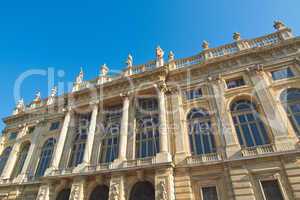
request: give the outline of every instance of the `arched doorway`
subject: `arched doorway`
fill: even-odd
[[[69,200],[69,198],[71,190],[69,189],[63,189],[62,192],[61,190],[57,196],[56,200]]]
[[[90,196],[89,200],[108,200],[109,196],[109,188],[107,186],[103,185],[97,185],[99,186],[95,187]]]
[[[155,200],[155,190],[153,186],[150,182],[144,181],[146,182],[139,182],[134,185],[131,191],[130,196],[130,200]]]

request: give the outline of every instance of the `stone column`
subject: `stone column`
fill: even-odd
[[[222,135],[222,139],[224,143],[227,157],[237,157],[239,156],[239,152],[241,148],[238,141],[237,136],[234,135],[230,118],[230,112],[226,106],[225,103],[224,90],[224,86],[220,77],[209,77],[209,85],[208,89],[209,91],[210,99],[215,108],[213,112],[215,113],[216,117],[216,122],[219,129]]]
[[[61,130],[59,138],[57,144],[56,149],[53,156],[53,160],[50,168],[55,170],[59,168],[60,161],[62,156],[66,140],[68,131],[70,125],[71,119],[72,118],[74,114],[70,107],[66,114],[64,120],[63,126]]]
[[[154,86],[156,87],[158,92],[159,110],[159,121],[160,125],[159,128],[160,138],[159,136],[160,144],[160,152],[157,156],[158,161],[165,162],[171,161],[171,156],[169,152],[168,141],[168,137],[167,132],[168,134],[167,127],[166,109],[165,100],[165,93],[167,90],[166,84],[164,83],[160,84]]]
[[[127,94],[121,94],[121,96],[123,99],[123,105],[122,114],[121,125],[120,136],[119,149],[119,153],[118,160],[121,161],[126,160],[127,146],[128,129],[129,123],[128,124],[129,114],[129,108],[130,100],[128,92]]]
[[[98,110],[99,108],[98,103],[95,103],[93,106],[91,118],[89,129],[89,131],[86,145],[85,150],[83,161],[83,164],[86,165],[90,165],[91,162],[92,150],[94,142],[96,128],[97,126],[97,122]]]
[[[250,78],[254,87],[255,92],[259,99],[259,104],[260,102],[262,109],[265,111],[260,116],[266,117],[262,120],[268,124],[266,127],[268,127],[269,126],[273,134],[274,142],[278,149],[285,148],[287,146],[286,145],[290,147],[294,146],[288,138],[288,129],[287,124],[284,123],[285,120],[282,117],[279,112],[278,107],[270,91],[268,82],[266,80],[267,77],[265,77],[262,66],[258,65],[257,66],[250,68],[249,71]],[[282,143],[285,147],[284,147],[278,143]],[[295,141],[293,142],[296,142],[296,138]]]

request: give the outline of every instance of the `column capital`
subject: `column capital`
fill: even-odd
[[[159,82],[155,84],[154,83],[154,87],[160,91],[161,93],[165,93],[170,91],[170,89],[167,85],[165,81],[161,81]]]
[[[256,64],[256,65],[246,68],[247,72],[251,74],[258,74],[258,75],[262,73],[264,70],[264,66],[261,64]]]
[[[124,100],[125,99],[127,99],[132,96],[133,92],[131,91],[126,91],[128,92],[124,92],[120,93],[120,97]]]

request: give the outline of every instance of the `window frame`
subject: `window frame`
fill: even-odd
[[[200,185],[200,199],[203,200],[204,200],[203,192],[203,188],[209,188],[214,187],[216,189],[217,199],[220,200],[221,199],[219,193],[218,185],[216,184],[208,184],[204,185]]]
[[[227,90],[231,90],[233,89],[245,87],[247,84],[245,79],[243,75],[239,76],[226,79],[225,80],[225,85]],[[228,83],[232,81],[236,81],[238,80],[242,80],[243,85],[242,83],[242,85],[232,86],[229,87]]]
[[[190,101],[191,101],[203,98],[203,88],[201,87],[196,87],[192,88],[186,89],[185,93],[184,91],[185,100]],[[198,94],[196,93],[197,91],[198,93]]]
[[[60,121],[53,121],[55,122],[51,122],[48,130],[51,131],[55,131],[60,129],[61,123]],[[56,125],[55,127],[54,125],[55,125]],[[54,127],[53,129],[53,125]]]
[[[280,179],[281,178],[277,177],[272,176],[272,177],[259,178],[258,182],[260,189],[261,196],[262,196],[264,200],[267,200],[265,194],[264,188],[263,187],[262,182],[267,181],[277,181],[277,184],[279,188],[278,188],[283,198],[283,200],[287,199],[286,196],[286,194]]]

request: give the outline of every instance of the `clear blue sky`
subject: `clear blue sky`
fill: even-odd
[[[68,82],[73,81],[82,65],[87,79],[97,77],[100,64],[106,63],[114,70],[122,68],[128,53],[132,53],[135,63],[143,63],[154,58],[154,50],[158,43],[166,52],[173,50],[177,58],[193,55],[201,51],[202,40],[208,40],[214,46],[231,42],[233,32],[241,32],[243,38],[256,37],[273,31],[273,21],[279,19],[285,22],[298,35],[300,31],[300,0],[294,0],[189,0],[122,0],[98,1],[83,0],[79,1],[73,0],[66,0],[36,1],[29,0],[25,1],[1,1],[0,6],[0,67],[1,71],[0,88],[0,118],[10,115],[15,105],[13,94],[13,86],[18,76],[28,69],[45,69],[52,68],[65,71],[64,77],[56,77],[54,82],[63,81]],[[27,104],[31,101],[36,91],[40,89],[44,98],[49,93],[46,76],[30,76],[22,85],[22,94]],[[4,129],[4,124],[0,122],[0,130]]]

